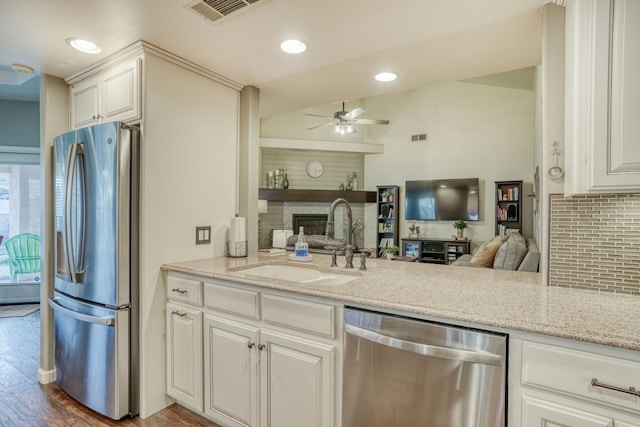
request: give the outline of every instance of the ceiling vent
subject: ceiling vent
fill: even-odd
[[[190,2],[185,6],[202,16],[212,21],[216,21],[232,14],[235,14],[239,11],[246,11],[247,7],[257,3],[261,0],[198,0],[194,2]]]

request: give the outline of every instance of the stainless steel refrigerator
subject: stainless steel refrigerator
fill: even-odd
[[[55,338],[55,363],[57,382],[71,397],[90,408],[113,419],[137,415],[139,403],[138,286],[138,177],[139,129],[119,122],[110,122],[74,131],[55,137],[55,296],[48,301],[54,312]]]

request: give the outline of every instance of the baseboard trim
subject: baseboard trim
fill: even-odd
[[[57,381],[56,380],[56,373],[55,369],[49,370],[44,370],[40,367],[37,372],[38,382],[42,384],[46,384]]]

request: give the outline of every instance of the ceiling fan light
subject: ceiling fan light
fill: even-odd
[[[280,46],[283,51],[287,53],[294,54],[298,54],[304,52],[306,49],[306,44],[300,40],[290,39],[291,40],[286,40],[282,42]]]
[[[79,51],[84,53],[93,54],[97,54],[101,52],[101,48],[95,43],[91,41],[83,39],[73,37],[66,40],[66,41],[70,46]]]
[[[398,75],[396,73],[390,72],[380,72],[382,73],[378,73],[375,77],[376,80],[382,82],[388,82],[392,81],[396,79]]]

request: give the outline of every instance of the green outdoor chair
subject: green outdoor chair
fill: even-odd
[[[32,273],[36,273],[40,272],[40,236],[30,233],[21,233],[5,241],[5,245],[9,259],[10,277],[12,282],[17,282],[17,278],[18,274]]]

